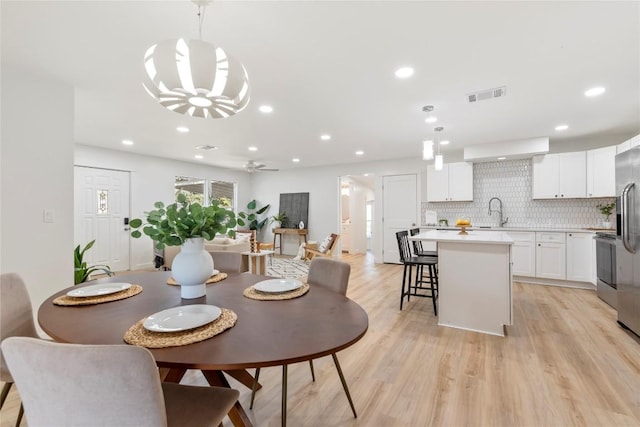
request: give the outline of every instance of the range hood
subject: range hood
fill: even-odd
[[[549,137],[537,137],[526,139],[473,145],[464,148],[464,160],[468,162],[483,162],[496,161],[500,157],[506,157],[507,160],[530,158],[535,155],[548,153],[549,149]]]

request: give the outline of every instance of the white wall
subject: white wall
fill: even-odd
[[[49,296],[60,289],[73,285],[73,165],[74,93],[71,87],[20,71],[12,69],[3,64],[1,80],[1,184],[0,273],[17,272],[26,282],[33,304],[35,313],[40,304]],[[43,223],[43,213],[44,209],[53,210],[55,218],[53,223]]]
[[[180,175],[198,178],[211,179],[237,183],[237,206],[240,211],[246,210],[246,205],[251,199],[251,175],[243,171],[237,171],[198,164],[135,154],[124,151],[106,149],[77,144],[75,148],[75,165],[129,171],[131,175],[131,218],[142,218],[145,211],[153,210],[153,204],[157,201],[161,201],[166,204],[174,202],[174,184],[175,176]],[[139,239],[131,239],[131,269],[150,268],[153,264],[153,243],[148,237],[144,236]]]
[[[253,182],[253,195],[264,204],[271,203],[273,212],[278,212],[279,197],[280,193],[303,192],[309,192],[309,239],[320,241],[328,234],[338,232],[341,226],[339,206],[340,188],[339,180],[341,176],[371,173],[376,175],[376,182],[375,189],[376,194],[382,195],[382,177],[386,175],[407,174],[414,173],[419,174],[421,169],[425,167],[421,159],[406,159],[353,164],[343,164],[334,166],[288,170],[272,173],[256,173]],[[373,253],[377,262],[381,262],[382,256],[382,219],[382,196],[376,196],[374,235]],[[297,250],[297,241],[295,236],[287,236],[283,253],[294,255]],[[273,237],[270,228],[268,226],[263,241],[270,241]],[[338,247],[333,254],[340,253],[342,247]]]

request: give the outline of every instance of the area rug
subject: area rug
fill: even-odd
[[[272,257],[271,263],[267,262],[267,275],[275,277],[288,278],[295,278],[306,279],[308,274],[309,266],[307,262],[291,258],[277,257]]]

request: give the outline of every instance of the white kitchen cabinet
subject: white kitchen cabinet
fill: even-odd
[[[619,154],[632,148],[640,145],[640,135],[638,135],[620,144],[616,147],[617,154]]]
[[[436,171],[433,165],[427,166],[427,201],[432,202],[455,201],[473,201],[473,164],[466,162],[444,164],[442,171]]]
[[[533,157],[532,162],[533,175],[532,198],[537,199],[578,198],[586,198],[586,152],[577,152],[550,154]]]
[[[509,231],[508,234],[514,241],[512,248],[512,271],[513,275],[533,277],[536,275],[536,259],[535,232],[517,232]]]
[[[566,280],[580,281],[585,282],[592,282],[593,275],[592,271],[595,265],[595,254],[593,251],[593,233],[572,233],[566,233]]]
[[[616,146],[611,146],[587,151],[587,197],[591,198],[600,197],[615,197],[615,156],[617,151]]]
[[[566,280],[566,254],[565,233],[555,232],[536,232],[536,277],[561,280]]]

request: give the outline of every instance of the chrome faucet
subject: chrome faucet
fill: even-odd
[[[499,226],[502,227],[508,222],[508,218],[507,218],[503,220],[503,207],[501,199],[500,200],[498,197],[494,197],[490,199],[489,204],[489,210],[488,212],[490,216],[493,212],[498,212],[499,214]],[[497,211],[491,209],[491,205],[494,200],[497,200],[499,204],[499,208]]]

